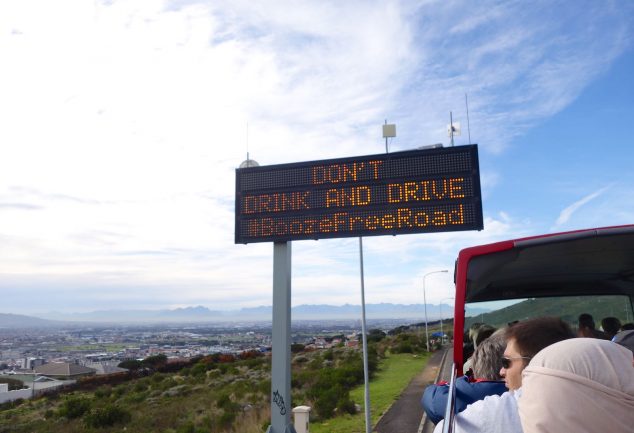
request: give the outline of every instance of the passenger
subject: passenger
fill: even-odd
[[[601,324],[602,329],[607,335],[610,340],[618,333],[621,327],[621,323],[619,319],[615,317],[607,317],[602,319]]]
[[[503,366],[500,371],[500,375],[505,378],[505,383],[509,391],[499,395],[491,395],[470,405],[462,413],[455,415],[455,433],[522,433],[517,407],[517,400],[521,397],[522,372],[529,360],[543,348],[562,340],[574,338],[574,332],[565,322],[558,318],[550,317],[541,317],[520,322],[507,329],[506,334],[507,345],[502,360]],[[435,428],[434,433],[442,432],[443,420]]]
[[[468,332],[464,334],[463,339],[463,363],[467,361],[473,354],[475,350],[472,337],[473,336],[473,332],[477,330],[483,323],[473,323],[470,327]]]
[[[605,339],[609,339],[605,333],[601,331],[595,329],[595,323],[592,315],[585,313],[578,316],[578,330],[577,334],[579,337],[594,338]]]
[[[474,325],[478,326],[475,329],[470,329],[469,334],[470,338],[473,343],[474,353],[480,343],[493,334],[497,329],[490,325],[479,323],[475,323],[471,328],[474,328]],[[472,367],[473,359],[473,355],[471,355],[464,363],[463,369],[465,373],[469,371]]]
[[[615,335],[612,341],[628,349],[633,352],[633,359],[634,357],[634,330],[625,330],[627,331],[622,331]]]
[[[502,356],[506,345],[506,340],[503,328],[479,344],[473,356],[473,377],[465,375],[456,380],[456,394],[455,409],[457,413],[463,411],[468,405],[489,395],[500,395],[507,390],[499,374]],[[426,386],[421,402],[431,422],[437,423],[444,418],[448,391],[447,382]]]
[[[634,323],[628,322],[630,323],[626,323],[621,326],[621,331],[630,330],[634,330]]]
[[[523,374],[522,396],[518,403],[520,420],[524,433],[559,433],[564,432],[587,433],[605,432],[616,433],[632,433],[634,423],[634,369],[631,364],[631,353],[626,349],[608,341],[578,338],[557,343],[544,349],[533,358]]]

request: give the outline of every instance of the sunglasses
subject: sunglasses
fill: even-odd
[[[503,368],[505,369],[509,369],[511,365],[513,360],[522,359],[531,359],[531,357],[527,357],[522,356],[518,357],[502,357],[501,362]]]

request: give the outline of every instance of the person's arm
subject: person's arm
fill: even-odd
[[[421,402],[426,413],[430,420],[435,424],[444,418],[444,410],[446,406],[448,390],[448,385],[436,385],[430,385],[425,388]]]

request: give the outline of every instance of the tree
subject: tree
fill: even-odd
[[[159,355],[154,355],[144,359],[142,362],[142,365],[150,367],[154,369],[157,369],[163,366],[167,363],[167,356],[164,354],[157,354]]]
[[[127,369],[133,371],[135,371],[141,369],[143,365],[141,361],[137,360],[125,360],[118,364],[118,367]]]

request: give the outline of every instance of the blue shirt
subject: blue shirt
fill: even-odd
[[[455,407],[456,413],[460,413],[469,405],[490,395],[501,395],[508,390],[503,381],[490,381],[471,379],[467,376],[463,376],[456,379],[456,402]],[[426,413],[430,420],[436,424],[444,418],[446,408],[449,386],[446,382],[427,386],[422,397],[421,402]]]

